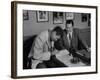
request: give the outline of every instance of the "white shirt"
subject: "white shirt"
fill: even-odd
[[[49,39],[49,32],[47,31],[43,31],[45,32],[41,32],[40,35],[38,35],[33,44],[30,52],[28,57],[33,56],[33,58],[36,60],[32,60],[32,64],[31,68],[36,68],[36,65],[42,62],[42,61],[49,60],[50,60],[50,58],[51,54],[49,50],[52,46],[53,48],[53,42],[50,42]]]

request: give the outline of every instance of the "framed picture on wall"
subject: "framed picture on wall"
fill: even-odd
[[[43,22],[48,21],[49,16],[48,18],[48,12],[46,11],[37,11],[37,22]]]
[[[23,20],[29,20],[29,14],[27,10],[23,10]]]
[[[63,12],[53,12],[53,23],[55,24],[59,24],[63,23]]]
[[[88,14],[84,13],[82,13],[81,17],[82,15],[82,20],[80,21],[84,22],[87,22],[88,18]]]
[[[30,2],[18,1],[12,1],[11,6],[11,20],[12,24],[11,34],[11,76],[12,78],[16,78],[43,77],[57,76],[72,75],[86,74],[97,73],[97,54],[98,56],[97,49],[97,6],[76,5],[63,4],[45,3]],[[59,32],[59,33],[60,34],[56,34],[52,32],[53,30],[52,29],[48,30],[48,26],[54,26],[55,24],[60,25],[57,23],[61,23],[62,27],[66,25],[62,22],[65,22],[67,18],[68,19],[70,20],[67,22],[71,23],[70,19],[72,19],[75,17],[77,17],[74,22],[75,25],[80,26],[80,24],[81,16],[82,13],[91,14],[91,17],[89,14],[89,28],[81,29],[82,31],[83,29],[82,36],[82,38],[86,39],[86,40],[89,44],[86,45],[90,47],[88,48],[90,51],[89,53],[86,47],[86,49],[78,50],[76,51],[75,47],[73,45],[69,46],[70,50],[64,49],[64,50],[59,47],[61,46],[56,46],[60,49],[58,50],[54,45],[56,42],[55,36],[56,38],[60,38],[60,36],[61,32],[60,30],[60,33],[58,29],[55,30]],[[24,11],[22,10],[26,10],[29,11],[30,16],[30,20],[24,22],[23,15]],[[25,38],[24,40],[25,31],[29,33],[31,33],[35,32],[34,34],[36,33],[36,34],[33,38],[33,35],[27,37],[27,39]],[[40,24],[35,21],[41,22],[48,21],[48,15],[50,12],[49,18],[51,22],[50,24],[44,23]],[[42,30],[47,30],[45,31],[46,33],[45,34],[41,33],[41,31]],[[77,30],[75,30],[78,35],[81,35]],[[66,14],[66,19],[63,19],[63,18]],[[53,54],[51,53],[55,52],[55,54]],[[53,34],[51,36],[51,31],[52,33]],[[67,38],[64,40],[67,41]],[[38,34],[40,33],[42,34],[40,35]],[[75,15],[72,14],[76,13],[75,14]],[[85,21],[87,20],[85,19],[84,19]],[[62,43],[64,42],[62,41],[61,41]],[[68,13],[70,12],[71,14]],[[64,16],[62,15],[65,14]],[[49,25],[47,26],[44,25]],[[59,29],[62,30],[61,28]],[[36,32],[40,32],[38,33],[37,33]],[[48,62],[50,61],[51,63]],[[53,16],[53,20],[52,18]],[[33,22],[34,20],[34,24]],[[59,67],[58,65],[59,63]]]
[[[74,20],[74,13],[72,12],[66,12],[65,15],[65,19],[68,20]]]

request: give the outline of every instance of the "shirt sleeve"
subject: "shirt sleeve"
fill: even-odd
[[[37,37],[34,44],[34,56],[33,54],[34,59],[43,60],[49,60],[50,59],[50,55],[51,55],[49,51],[45,52],[43,52],[43,47],[45,42],[40,38],[42,37]]]

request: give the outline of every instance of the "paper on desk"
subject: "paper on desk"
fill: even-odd
[[[81,62],[80,62],[76,64],[71,63],[70,61],[73,57],[68,54],[70,53],[66,50],[61,50],[57,55],[56,53],[56,58],[65,64],[66,66],[73,67],[85,66],[85,64]]]
[[[59,51],[56,55],[57,58],[59,58],[63,56],[65,56],[69,54],[69,51],[67,50],[63,50]]]

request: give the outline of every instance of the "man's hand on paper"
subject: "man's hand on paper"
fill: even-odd
[[[55,49],[55,50],[51,52],[51,55],[57,55],[55,54],[59,53],[59,51]]]
[[[51,52],[51,55],[60,55],[64,54],[68,55],[69,53],[69,51],[65,49],[66,50],[60,50],[60,51],[55,49],[55,50]]]

